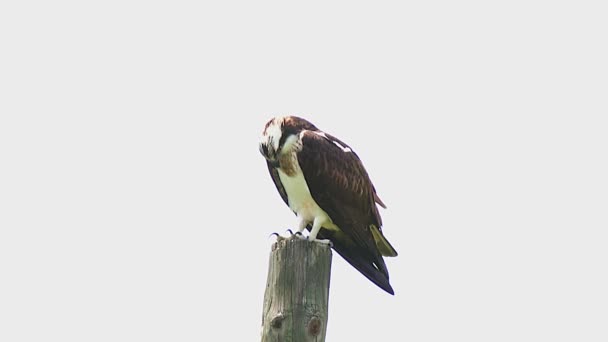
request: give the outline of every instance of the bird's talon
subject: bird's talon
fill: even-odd
[[[275,232],[274,232],[270,234],[268,238],[273,237],[271,236],[276,236],[276,242],[278,242],[286,240],[288,238],[286,238]]]

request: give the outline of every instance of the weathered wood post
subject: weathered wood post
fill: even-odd
[[[329,246],[301,239],[294,236],[287,238],[279,238],[277,242],[272,245],[266,288],[264,298],[262,325],[262,342],[325,342],[328,314],[328,302],[332,253]]]

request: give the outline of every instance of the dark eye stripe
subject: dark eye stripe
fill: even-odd
[[[281,150],[282,147],[285,142],[286,139],[288,135],[284,133],[283,135],[282,133],[280,140],[279,139],[279,143],[278,147],[279,146],[278,150]]]
[[[279,152],[282,148],[287,139],[288,138],[292,135],[298,134],[299,131],[295,129],[292,127],[284,127],[282,133],[281,137],[279,141],[279,146],[278,150]]]

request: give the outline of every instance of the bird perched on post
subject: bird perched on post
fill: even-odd
[[[320,130],[307,120],[296,116],[274,117],[265,125],[259,147],[261,153],[266,160],[269,172],[279,193],[284,201],[295,214],[298,221],[297,235],[305,229],[309,230],[308,239],[316,242],[327,243],[349,263],[375,284],[390,294],[395,294],[389,282],[389,275],[383,256],[393,257],[398,255],[381,231],[382,221],[376,204],[386,208],[376,193],[375,189],[360,159],[349,146],[337,138]]]

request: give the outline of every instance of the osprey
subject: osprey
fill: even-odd
[[[395,294],[389,282],[389,275],[383,256],[392,257],[397,256],[397,252],[384,236],[381,229],[382,223],[376,204],[386,208],[376,193],[375,189],[361,161],[353,150],[346,144],[337,138],[320,130],[307,120],[294,116],[272,118],[265,126],[259,148],[267,163],[268,169],[276,187],[283,200],[296,215],[298,222],[297,232],[301,233],[305,229],[309,230],[308,240],[331,244],[334,250],[371,281],[390,294]]]

